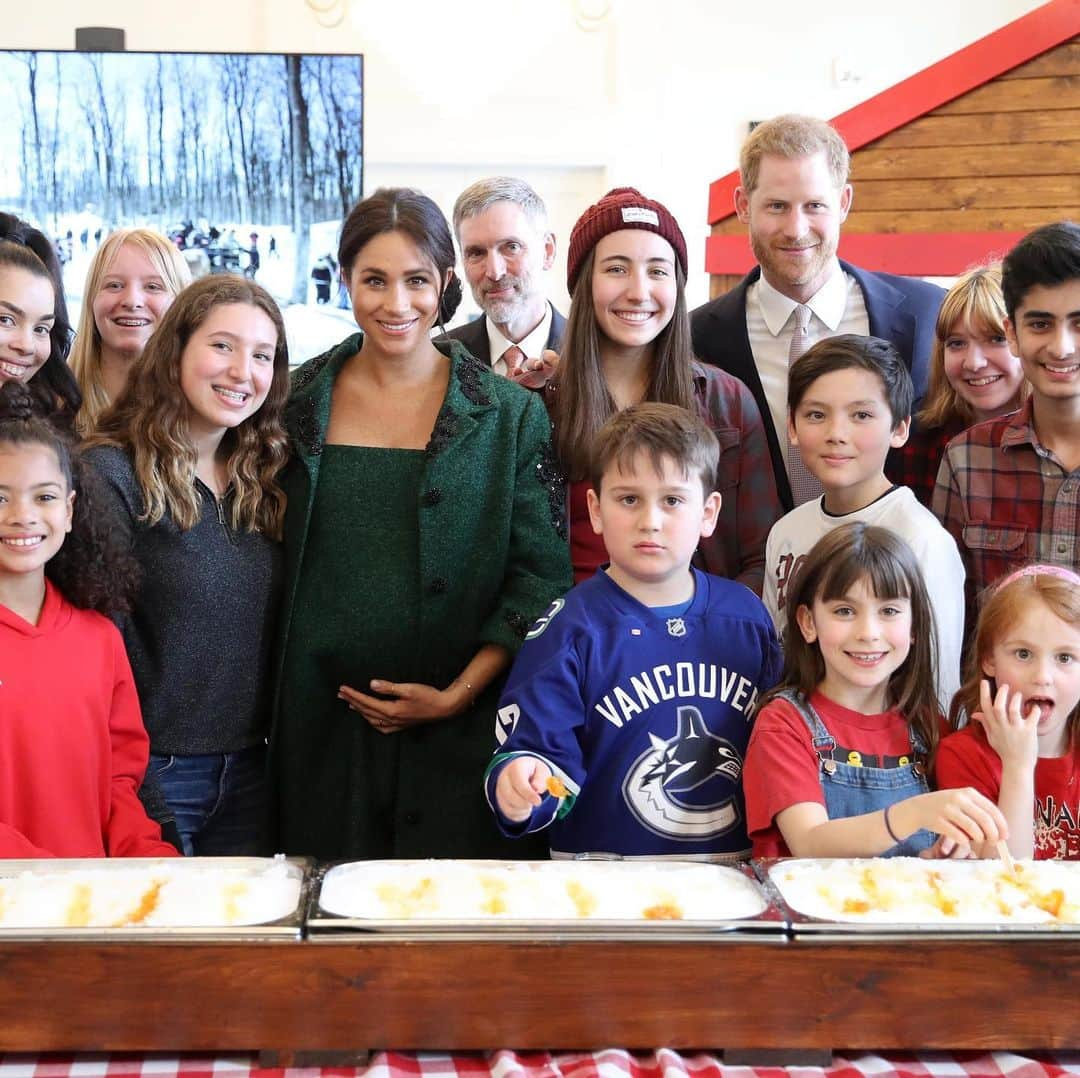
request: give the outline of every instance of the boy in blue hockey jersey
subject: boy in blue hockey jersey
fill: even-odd
[[[499,748],[485,776],[487,798],[504,833],[515,837],[549,827],[553,857],[585,853],[726,860],[749,856],[741,778],[753,704],[779,677],[782,656],[771,620],[759,598],[743,585],[694,570],[690,563],[699,539],[713,533],[721,498],[713,488],[719,453],[716,437],[697,416],[671,405],[648,403],[620,411],[600,430],[593,448],[589,505],[593,527],[604,539],[611,563],[557,601],[532,628],[511,672],[499,707],[496,731]]]

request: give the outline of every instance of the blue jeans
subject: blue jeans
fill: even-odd
[[[266,786],[266,745],[260,744],[233,753],[201,755],[151,755],[149,768],[175,817],[184,855],[216,856],[264,855],[264,826],[267,807]]]

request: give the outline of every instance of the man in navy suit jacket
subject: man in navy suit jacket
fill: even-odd
[[[546,208],[537,193],[524,181],[509,177],[490,177],[470,185],[457,199],[452,217],[462,255],[465,277],[484,316],[448,332],[447,337],[461,341],[476,357],[499,373],[520,380],[533,365],[538,366],[544,350],[560,351],[566,320],[546,299],[546,277],[555,259],[555,237],[548,227]],[[535,371],[525,384],[535,385]]]
[[[736,213],[749,227],[751,246],[759,264],[732,291],[696,309],[691,315],[694,350],[698,357],[735,375],[749,387],[761,411],[772,458],[777,487],[786,510],[794,504],[786,464],[787,430],[787,368],[799,304],[810,309],[804,346],[841,333],[869,334],[889,340],[897,347],[913,378],[917,404],[925,393],[934,324],[945,291],[921,280],[862,270],[836,258],[840,227],[852,204],[848,151],[838,133],[822,120],[787,114],[758,125],[744,143],[740,157],[740,183],[735,196]]]

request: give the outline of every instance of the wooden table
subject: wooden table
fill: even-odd
[[[426,939],[373,936],[341,942],[117,943],[32,941],[0,942],[0,1051],[260,1051],[268,1064],[345,1057],[367,1049],[433,1050],[651,1048],[726,1049],[732,1054],[792,1049],[812,1058],[834,1049],[1080,1049],[1080,940],[936,940],[926,937],[907,942],[752,939],[613,941],[549,938]]]

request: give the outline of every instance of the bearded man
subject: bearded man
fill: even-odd
[[[761,411],[774,467],[777,489],[786,510],[821,493],[820,485],[805,470],[797,451],[788,451],[788,368],[808,347],[823,338],[850,333],[886,338],[897,348],[913,379],[916,411],[925,392],[936,317],[945,291],[925,281],[862,270],[837,258],[840,228],[852,205],[853,189],[849,181],[849,152],[840,135],[824,121],[800,115],[783,115],[755,126],[740,152],[740,184],[735,193],[735,211],[747,226],[757,265],[734,289],[692,312],[692,338],[696,356],[740,378],[750,389]]]

